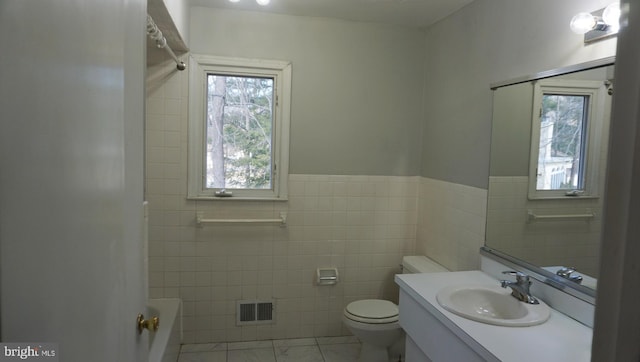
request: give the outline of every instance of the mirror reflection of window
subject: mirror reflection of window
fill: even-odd
[[[588,64],[576,72],[572,67],[566,72],[555,70],[544,72],[556,74],[549,77],[522,82],[520,78],[510,82],[503,82],[498,86],[492,85],[494,93],[491,145],[491,163],[487,204],[486,246],[490,252],[505,255],[513,259],[515,264],[543,275],[554,275],[561,265],[574,267],[583,279],[581,285],[568,281],[564,284],[565,290],[579,289],[578,294],[585,300],[595,300],[596,281],[600,270],[599,257],[601,248],[602,208],[609,135],[609,120],[613,89],[614,66],[610,64],[601,67],[597,61],[595,68]],[[591,113],[583,127],[583,144],[589,154],[594,149],[599,149],[599,154],[595,154],[600,172],[594,176],[598,186],[594,188],[601,197],[578,196],[572,197],[564,195],[571,190],[561,190],[557,197],[539,198],[530,197],[529,185],[537,186],[537,177],[530,177],[537,164],[540,141],[536,139],[532,140],[533,131],[541,126],[540,107],[534,105],[534,90],[542,97],[540,85],[550,85],[558,87],[546,90],[544,95],[568,95],[554,91],[558,88],[571,88],[566,85],[572,81],[592,81],[595,87],[605,86],[600,96],[588,99],[590,104],[585,105],[587,111],[591,108]],[[566,215],[593,214],[593,219],[549,219],[545,222],[531,221],[530,213],[541,215]],[[592,173],[586,166],[583,171],[587,184]],[[535,158],[531,158],[532,145],[535,145]],[[538,193],[551,193],[559,191],[539,190]]]
[[[582,190],[584,183],[584,169],[583,165],[586,130],[588,119],[588,111],[589,97],[583,95],[543,94],[542,99],[540,125],[540,136],[538,160],[536,190]]]
[[[529,199],[579,197],[597,197],[598,172],[600,159],[600,142],[595,141],[601,137],[603,119],[605,86],[603,82],[575,80],[541,80],[534,85],[534,103],[530,160]]]

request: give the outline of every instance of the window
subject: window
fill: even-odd
[[[290,95],[291,79],[291,66],[289,62],[240,59],[193,55],[191,59],[189,119],[189,167],[188,198],[204,198],[287,200],[287,193]]]
[[[604,83],[594,81],[563,80],[547,80],[536,83],[534,90],[534,99],[529,186],[529,199],[546,198],[559,198],[580,196],[597,197],[598,172],[604,116]]]

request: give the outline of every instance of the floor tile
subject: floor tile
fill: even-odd
[[[227,362],[227,351],[214,351],[212,352],[202,352],[184,353],[180,353],[179,357],[178,362]]]
[[[275,356],[273,348],[253,348],[255,349],[250,349],[228,350],[227,355],[227,362],[276,362]]]
[[[304,338],[245,342],[190,344],[183,345],[178,362],[356,362],[360,351],[360,343],[356,337],[352,336],[337,337]]]
[[[360,350],[360,343],[344,343],[342,344],[328,344],[320,345],[320,349],[324,358],[324,362],[357,362]]]
[[[322,355],[317,345],[311,346],[283,346],[275,348],[276,362],[324,362]]]
[[[181,349],[181,353],[203,352],[218,351],[227,351],[227,343],[204,343],[202,344],[188,344],[182,345]]]
[[[274,347],[297,346],[308,346],[317,345],[317,342],[315,338],[301,338],[297,339],[291,339],[273,340],[273,345]]]
[[[328,344],[334,344],[355,343],[359,343],[359,340],[354,336],[339,336],[335,337],[318,337],[317,340],[319,345]]]
[[[254,349],[259,348],[272,348],[274,343],[270,340],[266,341],[258,341],[240,342],[236,342],[228,343],[227,345],[227,349],[230,350]]]

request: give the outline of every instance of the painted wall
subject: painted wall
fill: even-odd
[[[157,0],[163,2],[176,28],[177,32],[181,35],[182,39],[187,46],[189,45],[189,35],[190,25],[189,27],[190,10],[188,0]]]
[[[477,0],[453,15],[429,28],[426,37],[426,54],[425,109],[422,147],[421,176],[487,189],[488,185],[489,157],[492,104],[492,95],[489,84],[543,71],[615,55],[615,38],[587,46],[583,45],[582,37],[571,32],[568,25],[573,15],[580,11],[593,11],[608,5],[609,0],[572,0],[559,2],[550,0],[535,1],[517,0]]]
[[[193,8],[191,22],[191,49],[193,53],[240,57],[290,60],[293,66],[290,173],[299,174],[379,175],[411,176],[419,174],[422,88],[424,49],[424,34],[416,30],[366,23],[360,23],[320,18],[300,17],[200,8]]]
[[[146,280],[142,263],[145,258],[142,209],[143,191],[144,43],[145,1],[84,1],[80,7],[74,0],[43,2],[3,0],[0,6],[0,80],[0,284],[1,330],[3,342],[34,343],[57,343],[56,355],[60,361],[144,361],[147,356],[147,333],[139,337],[134,327],[136,315],[146,309]]]

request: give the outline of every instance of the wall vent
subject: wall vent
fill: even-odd
[[[245,300],[237,301],[236,325],[240,326],[243,325],[270,324],[274,323],[274,301]]]

